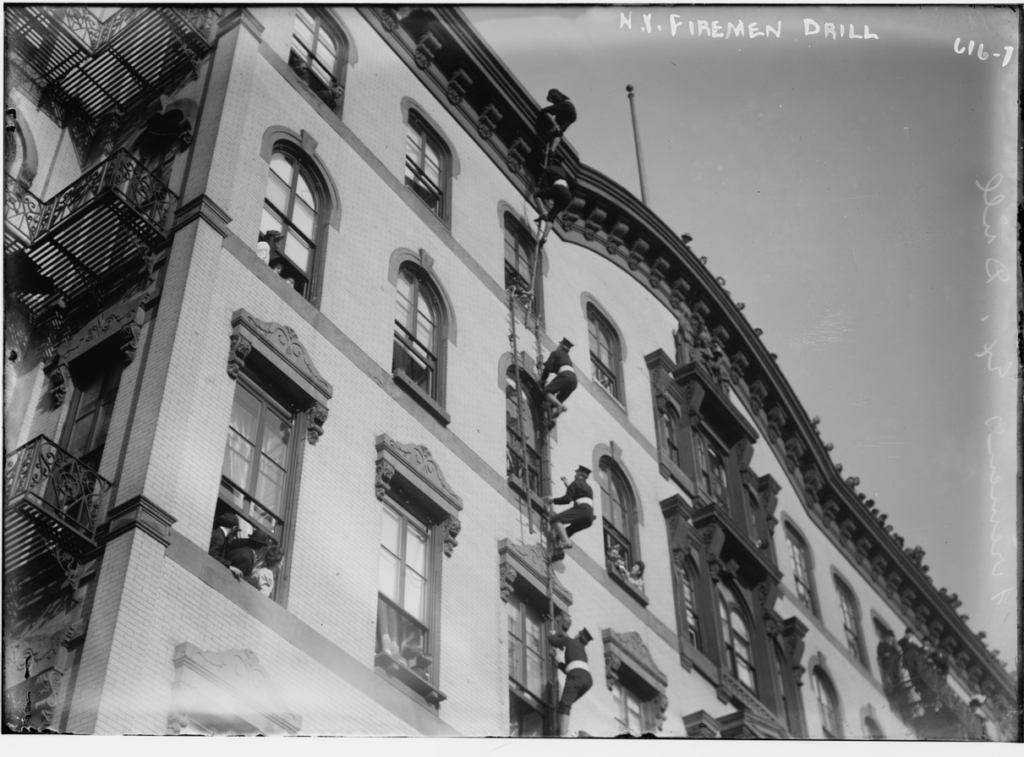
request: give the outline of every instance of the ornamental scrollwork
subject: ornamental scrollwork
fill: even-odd
[[[316,401],[308,411],[309,415],[307,430],[307,439],[309,444],[315,445],[323,433],[323,425],[326,421],[329,413],[329,409],[320,403]]]
[[[390,481],[395,472],[394,466],[383,460],[376,460],[375,494],[377,499],[382,501],[387,493],[390,491]]]
[[[607,650],[605,654],[606,682],[608,688],[612,689],[614,685],[618,680],[618,671],[622,663],[621,657],[613,651]]]
[[[443,545],[444,553],[446,557],[451,557],[455,547],[458,546],[457,536],[461,531],[461,522],[454,516],[450,516],[442,522],[441,526],[444,540]]]
[[[227,365],[227,373],[230,379],[236,380],[239,374],[244,367],[246,359],[252,349],[252,345],[250,341],[240,334],[232,334],[230,338],[230,344],[229,355]]]
[[[53,370],[50,375],[50,379],[51,385],[50,392],[56,407],[60,407],[63,403],[66,397],[69,386],[71,386],[71,376],[69,368],[67,364],[60,362]]]
[[[518,576],[518,572],[510,565],[504,563],[499,566],[500,595],[503,602],[508,602],[509,597],[513,592],[513,586],[514,582]]]

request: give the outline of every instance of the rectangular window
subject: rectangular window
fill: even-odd
[[[94,470],[98,472],[115,403],[124,362],[120,359],[98,360],[94,358],[90,365],[90,369],[76,376],[76,389],[69,416],[71,421],[65,432],[64,446],[67,452]]]
[[[548,719],[549,708],[546,699],[548,688],[548,650],[546,640],[546,627],[540,612],[513,594],[508,597],[508,630],[510,693],[510,736],[528,737],[545,735],[545,723]]]
[[[289,474],[295,442],[294,413],[279,404],[253,384],[249,384],[240,378],[237,383],[222,466],[221,499],[252,525],[266,532],[276,543],[281,544],[287,514]]]
[[[383,511],[380,552],[377,639],[377,654],[386,653],[394,662],[407,668],[424,680],[434,683],[430,642],[431,604],[429,578],[432,561],[430,528],[403,510],[386,502]]]
[[[615,718],[619,726],[620,732],[639,736],[646,732],[653,732],[654,730],[647,703],[643,702],[638,695],[618,681],[615,681],[612,686],[612,694],[616,713]]]

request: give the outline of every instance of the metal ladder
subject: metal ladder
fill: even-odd
[[[507,291],[508,296],[510,332],[509,339],[514,361],[514,388],[516,396],[517,419],[516,430],[521,447],[522,471],[519,503],[521,542],[525,541],[522,515],[526,510],[530,533],[534,533],[528,483],[528,464],[529,449],[525,433],[522,379],[525,368],[519,346],[517,327],[516,304],[520,304],[524,311],[524,326],[529,331],[530,318],[536,296],[536,284],[542,244],[540,233],[544,221],[538,221],[538,233],[534,251],[534,263],[529,290],[524,293],[514,284]],[[553,596],[553,558],[554,547],[547,524],[542,520],[541,533],[545,551],[547,616],[552,624],[556,620]],[[555,719],[554,727],[557,733],[557,719],[558,685],[557,668],[549,662],[549,685],[551,714]],[[539,315],[535,315],[533,331],[536,345],[536,365],[542,365],[541,331]],[[548,445],[548,424],[542,416],[540,430],[541,456]],[[546,490],[549,477],[542,464],[541,469],[541,489]]]

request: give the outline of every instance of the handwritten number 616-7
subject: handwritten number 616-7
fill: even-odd
[[[954,51],[958,54],[962,54],[966,51],[969,56],[973,54],[975,45],[974,40],[970,40],[967,47],[961,47],[961,38],[957,37],[954,43]],[[984,43],[978,44],[978,56],[979,60],[987,60],[992,55],[996,57],[1000,57],[1001,53],[986,53],[984,50]],[[1013,46],[1004,46],[1005,57],[1001,66],[1006,67],[1010,62],[1014,48]]]

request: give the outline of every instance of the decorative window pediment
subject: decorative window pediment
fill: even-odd
[[[547,560],[542,544],[526,545],[519,544],[503,538],[499,543],[499,566],[501,582],[501,595],[503,600],[507,601],[508,595],[513,592],[522,594],[528,599],[546,607]],[[556,574],[553,578],[553,597],[556,611],[568,616],[568,607],[573,601],[572,593],[566,589]]]
[[[232,649],[221,652],[204,651],[186,641],[176,648],[173,660],[175,671],[172,686],[172,706],[168,718],[168,734],[179,733],[273,735],[296,735],[301,728],[302,718],[289,710],[273,685],[268,672],[250,649]]]
[[[665,692],[668,682],[667,676],[657,665],[639,634],[635,632],[619,634],[610,629],[604,629],[602,633],[604,648],[606,675],[606,683],[609,689],[622,680],[628,681],[631,689],[635,690],[645,703],[649,703],[653,709],[652,715],[658,731],[662,729],[668,704],[668,700]]]
[[[69,364],[77,358],[114,338],[126,364],[132,362],[136,354],[140,334],[146,318],[145,312],[159,292],[157,286],[151,286],[140,294],[116,305],[90,321],[67,342],[57,349],[57,358],[50,372],[51,394],[57,406],[61,405],[67,394],[71,377]]]
[[[325,403],[333,396],[333,387],[317,370],[308,351],[292,328],[275,322],[263,322],[244,309],[239,309],[233,314],[231,338],[227,368],[228,376],[234,380],[247,364],[252,364],[280,383],[296,402],[300,409],[308,412],[307,439],[314,445],[322,434],[329,410]]]
[[[430,515],[431,519],[437,522],[452,521],[458,524],[458,515],[464,506],[461,497],[452,489],[430,451],[425,445],[405,444],[396,441],[386,434],[382,434],[376,438],[377,461],[377,495],[379,500],[393,487],[398,486]],[[446,554],[450,555],[450,551],[446,545]],[[452,548],[456,544],[452,536]]]
[[[680,390],[690,416],[706,420],[729,448],[746,438],[752,445],[759,437],[756,431],[732,404],[724,393],[697,364],[692,363],[675,370],[672,374],[673,381]]]

